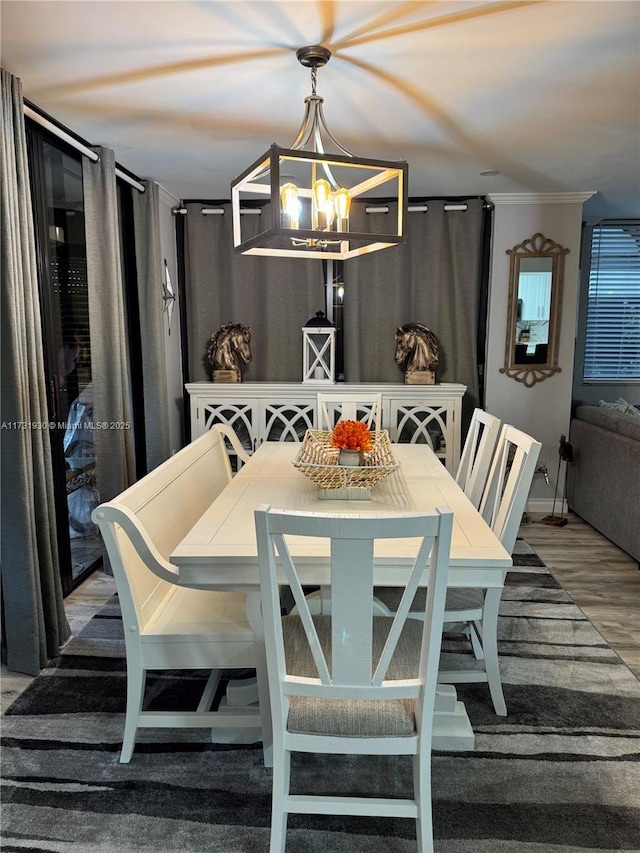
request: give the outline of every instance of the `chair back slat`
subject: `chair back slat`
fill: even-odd
[[[306,632],[310,648],[319,677],[322,683],[328,685],[331,681],[328,665],[312,618],[307,600],[297,572],[289,551],[284,535],[277,533],[273,533],[273,543],[278,554],[296,606]],[[269,549],[273,557],[273,548]]]
[[[480,507],[480,512],[508,552],[512,554],[541,448],[541,444],[525,433],[509,425],[503,425],[486,487]]]
[[[473,413],[455,479],[475,507],[479,507],[486,484],[493,456],[500,434],[500,419],[476,407]]]
[[[343,394],[317,393],[317,416],[318,430],[332,430],[336,423],[341,420],[360,420],[366,423],[372,430],[379,431],[382,427],[382,393],[373,393],[369,395],[361,394]]]
[[[385,678],[403,628],[406,621],[409,616],[411,606],[428,561],[429,554],[434,544],[435,537],[424,537],[422,542],[408,581],[403,593],[399,606],[394,617],[392,625],[373,677],[373,685],[380,685]]]
[[[346,539],[337,537],[331,539],[331,651],[331,671],[333,684],[371,685],[373,640],[373,539]],[[348,644],[349,652],[344,654]]]

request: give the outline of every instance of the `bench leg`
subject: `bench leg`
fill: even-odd
[[[127,664],[127,691],[125,724],[122,749],[120,757],[120,763],[128,763],[131,759],[134,748],[138,726],[139,716],[142,709],[146,679],[146,671],[142,666],[140,660],[134,660],[132,655]]]

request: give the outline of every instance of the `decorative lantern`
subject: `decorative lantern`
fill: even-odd
[[[310,319],[302,329],[303,335],[303,383],[318,384],[335,384],[335,361],[336,329],[321,311],[317,311],[314,318]]]

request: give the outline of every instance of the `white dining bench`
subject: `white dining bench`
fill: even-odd
[[[130,761],[139,727],[206,727],[215,730],[247,729],[248,739],[261,739],[259,706],[237,708],[257,697],[257,688],[240,679],[230,685],[218,710],[209,710],[220,683],[222,670],[255,668],[254,634],[246,618],[246,595],[236,591],[186,588],[178,585],[177,568],[169,562],[169,555],[232,479],[232,474],[223,436],[214,428],[167,460],[120,495],[96,508],[91,516],[99,526],[114,573],[122,612],[127,657],[127,702],[121,763]],[[143,710],[147,670],[200,669],[211,671],[196,711]]]

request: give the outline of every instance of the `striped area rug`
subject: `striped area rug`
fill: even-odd
[[[432,760],[436,853],[574,853],[640,850],[640,684],[575,605],[524,541],[519,540],[503,598],[500,626],[500,649],[508,718],[495,717],[486,685],[459,685],[458,694],[465,703],[476,734],[476,749],[467,753],[436,752]],[[2,850],[44,853],[123,853],[127,851],[162,851],[166,853],[260,853],[268,850],[271,772],[263,767],[260,745],[216,745],[206,742],[204,730],[144,730],[130,765],[118,764],[125,695],[125,660],[119,612],[116,601],[102,610],[6,712],[2,721],[3,814]],[[413,821],[400,819],[292,816],[286,851],[306,853],[413,853],[416,849]],[[302,790],[406,794],[412,781],[407,758],[318,757],[302,755],[294,758],[294,786]],[[150,701],[189,702],[197,685],[190,674],[174,673],[151,680]],[[456,638],[446,638],[448,654],[463,653]]]

